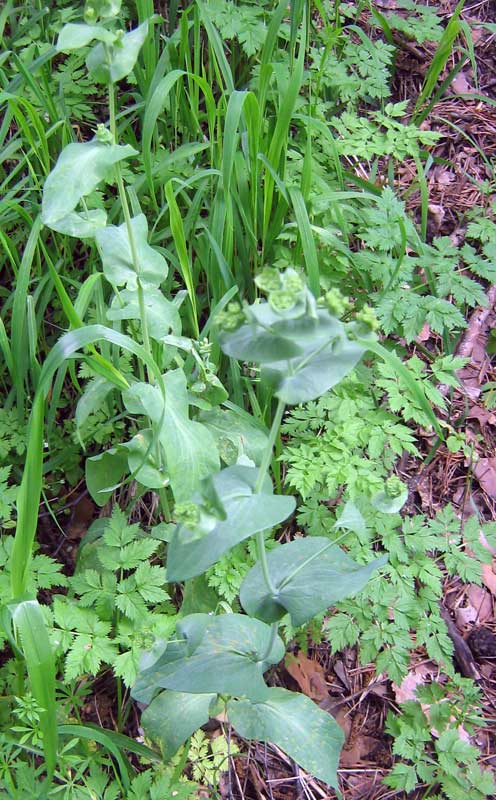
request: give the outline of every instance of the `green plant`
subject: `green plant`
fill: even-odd
[[[496,785],[489,771],[481,769],[478,764],[479,750],[470,743],[470,735],[474,733],[474,724],[480,728],[486,721],[477,711],[480,698],[480,689],[470,680],[455,675],[444,684],[433,682],[417,687],[415,700],[410,700],[401,704],[401,716],[389,713],[386,725],[387,732],[394,737],[393,753],[401,760],[396,763],[384,782],[395,790],[409,792],[413,791],[420,781],[426,788],[424,797],[434,800],[457,800],[469,796],[475,800],[483,800],[495,793]]]

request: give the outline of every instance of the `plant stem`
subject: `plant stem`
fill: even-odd
[[[125,188],[122,176],[121,166],[118,162],[115,166],[118,191],[130,246],[132,260],[137,279],[137,294],[142,328],[143,344],[148,356],[152,357],[151,346],[149,336],[144,298],[144,292],[140,277],[141,270],[138,258],[131,222],[131,217]],[[110,83],[109,92],[109,119],[110,129],[114,142],[117,143],[117,135],[115,105],[115,98],[114,85]],[[149,381],[153,383],[153,378],[149,374]]]
[[[279,400],[272,423],[267,444],[263,455],[254,489],[255,494],[260,493],[266,475],[269,469],[273,450],[276,439],[281,423],[285,407],[285,403]],[[276,594],[276,589],[271,578],[268,566],[266,549],[264,535],[264,531],[259,531],[256,535],[257,552],[266,585],[271,594]]]

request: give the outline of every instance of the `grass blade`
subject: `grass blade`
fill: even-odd
[[[10,606],[13,622],[20,640],[30,682],[31,691],[39,706],[43,709],[40,715],[40,722],[47,773],[50,779],[53,774],[56,763],[58,738],[56,714],[55,687],[55,660],[48,634],[45,618],[40,606],[36,600],[25,600]]]

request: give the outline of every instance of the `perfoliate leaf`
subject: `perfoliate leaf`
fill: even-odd
[[[112,494],[113,488],[122,478],[128,468],[127,455],[120,446],[119,448],[112,448],[98,455],[87,459],[85,464],[86,484],[89,492],[92,498],[98,506],[103,507]]]
[[[155,448],[151,444],[153,439],[153,435],[151,429],[144,429],[135,435],[130,441],[122,444],[128,451],[128,463],[130,472],[134,473],[136,480],[149,489],[163,489],[169,482],[169,477],[163,465],[158,463]]]
[[[200,574],[217,561],[220,556],[233,546],[259,531],[271,528],[286,519],[293,511],[295,507],[294,497],[273,495],[271,479],[266,476],[260,493],[255,494],[254,490],[258,475],[258,469],[236,465],[227,468],[213,476],[213,485],[225,512],[225,519],[219,519],[210,532],[200,538],[196,537],[195,531],[179,525],[176,529],[168,549],[167,571],[168,581],[182,581]]]
[[[164,419],[160,437],[165,453],[172,488],[176,502],[187,502],[198,488],[202,480],[218,470],[220,465],[218,453],[213,436],[205,426],[189,419],[186,379],[183,370],[177,369],[168,372],[164,377],[166,394]]]
[[[271,385],[276,396],[286,404],[295,405],[318,397],[341,380],[356,364],[365,351],[364,345],[348,338],[344,324],[325,309],[318,309],[307,291],[305,302],[299,301],[288,311],[275,311],[269,303],[254,304],[245,310],[246,322],[233,332],[223,332],[220,336],[221,347],[226,354],[239,359],[262,363],[261,377]]]
[[[92,25],[68,23],[61,29],[58,38],[56,48],[58,52],[68,53],[86,46],[92,41],[96,39],[102,42],[111,43],[115,40],[115,34],[100,25]]]
[[[394,514],[400,511],[408,498],[408,490],[406,487],[398,496],[394,497],[390,496],[384,491],[379,492],[371,500],[373,506],[383,513]]]
[[[230,614],[214,617],[196,614],[184,619],[178,626],[179,632],[192,621],[197,626],[194,635],[183,646],[183,654],[179,655],[179,649],[171,650],[167,648],[164,654],[148,669],[140,673],[133,695],[140,699],[143,688],[152,686],[166,688],[179,692],[228,694],[235,696],[247,696],[257,700],[266,696],[268,689],[263,679],[263,674],[271,665],[280,661],[284,654],[284,644],[278,636],[267,654],[271,641],[271,628],[260,621],[238,614]]]
[[[107,220],[107,213],[102,209],[86,210],[80,213],[73,211],[60,219],[50,223],[50,227],[57,232],[82,239],[87,238],[93,238],[98,230],[105,227]]]
[[[43,192],[42,205],[42,222],[49,227],[61,220],[74,210],[81,198],[92,192],[107,175],[111,167],[116,163],[137,153],[135,149],[129,145],[107,145],[95,139],[85,143],[72,143],[66,146],[61,153],[52,171],[46,179]]]
[[[248,415],[243,410],[234,408],[226,409],[215,408],[200,414],[199,419],[212,433],[217,443],[221,457],[225,463],[229,463],[227,451],[230,443],[235,453],[234,463],[240,454],[246,454],[255,464],[259,464],[267,443],[267,432]]]
[[[86,65],[90,74],[96,82],[107,84],[118,82],[129,74],[135,66],[139,53],[148,33],[148,19],[137,28],[123,35],[120,40],[107,47],[108,56],[102,43],[97,44],[90,52],[86,60]]]
[[[267,557],[269,573],[276,590],[273,594],[267,589],[260,564],[256,564],[245,578],[241,587],[240,598],[243,607],[248,614],[270,623],[280,620],[286,613],[290,613],[292,624],[296,627],[310,621],[314,616],[337,602],[358,592],[365,586],[374,570],[386,563],[386,557],[379,558],[364,566],[356,564],[346,553],[323,537],[311,537],[292,541],[270,552]]]
[[[149,335],[158,342],[171,332],[175,334],[180,333],[181,323],[178,309],[176,305],[165,297],[159,289],[152,287],[145,287],[144,302],[146,319]],[[141,312],[138,297],[136,290],[124,289],[114,299],[110,308],[107,312],[108,320],[123,320],[130,319],[141,320]]]
[[[126,222],[119,226],[108,226],[97,233],[96,238],[101,251],[103,270],[108,281],[114,286],[126,286],[131,289],[136,289],[138,272],[142,285],[157,287],[166,279],[168,270],[166,262],[162,255],[152,248],[148,243],[148,226],[146,218],[142,213],[131,219],[132,236],[138,263],[135,267]]]
[[[216,694],[195,694],[180,692],[164,691],[157,696],[144,712],[141,718],[141,723],[148,737],[156,741],[160,742],[164,759],[168,761],[174,756],[181,745],[198,729],[208,721],[210,715],[209,711],[212,701],[216,699]]]
[[[261,702],[255,702],[248,700],[232,700],[228,702],[227,712],[229,720],[239,735],[246,738],[275,744],[291,757],[304,769],[338,790],[337,768],[344,735],[339,725],[330,714],[322,710],[306,696],[278,688],[270,688]]]

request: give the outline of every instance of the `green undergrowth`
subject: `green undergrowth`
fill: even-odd
[[[338,757],[343,736],[336,722],[303,695],[289,692],[270,679],[287,646],[328,642],[332,654],[355,645],[362,665],[373,661],[378,675],[400,684],[420,647],[443,675],[422,687],[415,699],[390,710],[386,725],[396,762],[384,782],[404,796],[421,786],[431,800],[485,797],[495,790],[470,737],[483,723],[476,687],[454,671],[452,646],[440,610],[445,575],[480,585],[481,564],[491,560],[479,537],[495,542],[494,525],[471,517],[463,526],[451,505],[431,519],[415,512],[410,487],[395,476],[401,456],[419,465],[426,454],[423,431],[436,446],[474,455],[452,418],[451,395],[465,361],[454,354],[472,309],[487,305],[486,286],[495,282],[494,180],[487,178],[484,205],[457,221],[467,230],[463,241],[428,233],[428,182],[443,136],[421,122],[455,76],[448,58],[470,59],[466,22],[441,17],[434,6],[400,0],[393,11],[368,3],[202,0],[169,4],[161,17],[150,0],[16,4],[8,0],[0,10],[0,235],[1,251],[0,388],[0,631],[4,648],[0,670],[0,796],[114,800],[219,797],[233,758],[243,759],[245,739],[274,743],[307,771],[339,791]],[[435,48],[419,97],[398,102],[393,93],[398,48],[406,42]],[[67,527],[80,494],[89,494],[96,510],[76,548],[68,545]],[[102,695],[110,710],[99,727],[88,710]],[[405,161],[415,178],[405,193],[398,188]],[[411,194],[420,196],[417,218],[407,208]],[[489,408],[493,386],[484,387]]]

